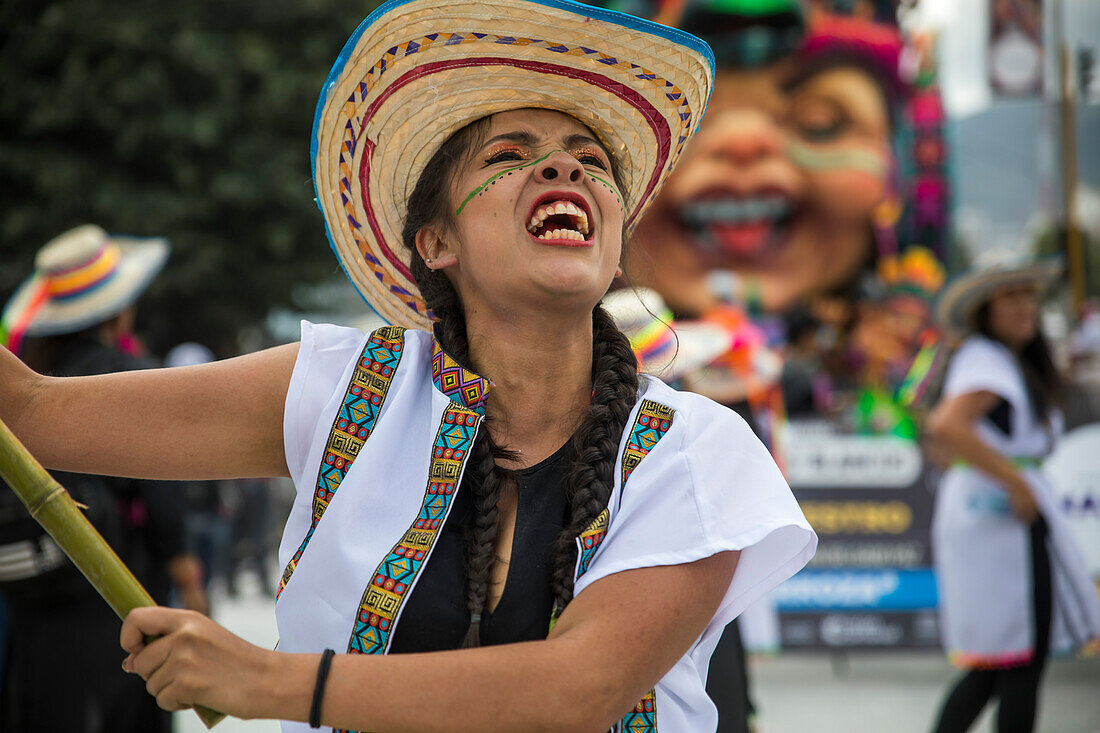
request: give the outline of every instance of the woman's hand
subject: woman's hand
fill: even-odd
[[[1007,488],[1008,498],[1013,514],[1024,523],[1029,526],[1035,522],[1039,514],[1039,510],[1029,485],[1025,478],[1019,476],[1017,480],[1008,484]]]
[[[122,666],[128,672],[138,674],[146,680],[146,686],[161,708],[174,711],[201,705],[243,719],[271,716],[265,705],[272,696],[279,654],[248,643],[199,613],[158,607],[134,609],[125,619],[120,636],[121,647],[129,653]],[[161,637],[149,643],[143,640],[148,635]]]

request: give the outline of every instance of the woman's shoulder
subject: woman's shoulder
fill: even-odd
[[[966,362],[968,366],[983,363],[1002,365],[1014,363],[1011,352],[1002,344],[983,335],[975,334],[966,338],[955,352],[953,359],[956,363],[961,362]]]
[[[358,328],[327,323],[315,323],[302,319],[299,362],[307,361],[316,362],[342,373],[348,362],[365,354],[370,356],[377,350],[380,356],[385,356],[382,351],[393,352],[393,356],[400,356],[407,350],[430,354],[431,335],[423,331],[395,326],[383,326],[370,331],[364,331]]]

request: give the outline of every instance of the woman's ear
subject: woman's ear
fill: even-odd
[[[419,254],[423,259],[428,268],[434,270],[442,269],[458,263],[457,252],[441,238],[440,234],[434,226],[425,226],[418,231],[416,237],[416,247]]]

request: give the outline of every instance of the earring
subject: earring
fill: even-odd
[[[425,264],[430,265],[433,261],[433,259],[431,258],[427,258],[423,261],[425,261]]]

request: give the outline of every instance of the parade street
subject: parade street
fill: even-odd
[[[949,680],[957,674],[939,651],[829,655],[801,653],[757,660],[750,668],[756,704],[760,710],[758,733],[926,733]],[[1100,660],[1053,660],[1042,693],[1036,730],[1045,733],[1099,733],[1100,725]],[[277,639],[272,602],[261,595],[250,574],[241,581],[241,595],[235,599],[215,594],[215,619],[255,644],[272,647]],[[217,726],[216,733],[279,733],[279,724],[274,721],[244,721],[229,718]],[[177,733],[205,733],[205,729],[193,712],[176,713]],[[974,730],[991,730],[993,708],[988,709]]]

